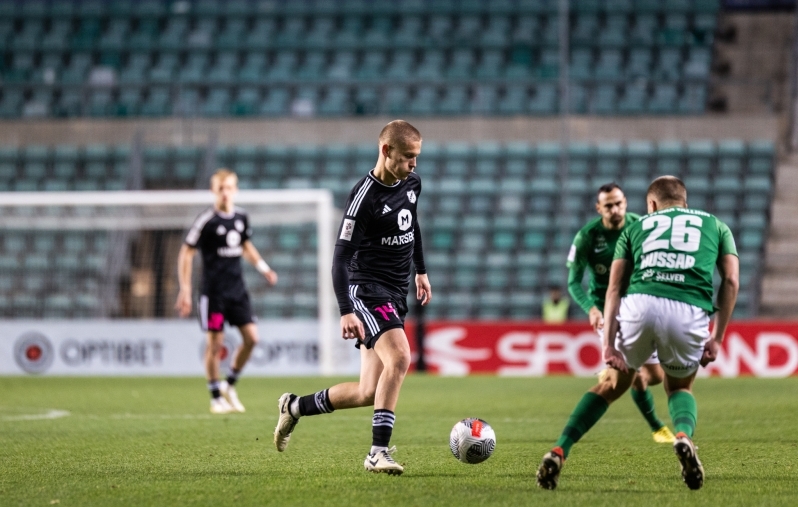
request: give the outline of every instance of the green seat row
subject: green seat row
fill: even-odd
[[[513,14],[557,14],[558,8],[557,0],[441,0],[433,2],[422,0],[373,0],[347,0],[335,2],[320,0],[199,0],[173,3],[166,0],[145,0],[134,2],[123,0],[54,0],[50,2],[33,0],[27,0],[23,2],[9,1],[0,3],[0,19],[68,19],[72,18],[95,19],[106,17],[117,18],[156,19],[171,16],[182,16],[186,15],[211,17],[244,18],[261,15],[320,16],[349,15],[452,15],[456,14],[479,15],[488,13]],[[606,13],[610,14],[641,13],[716,13],[719,8],[719,0],[581,0],[572,4],[572,11],[584,14]]]

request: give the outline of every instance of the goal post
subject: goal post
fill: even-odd
[[[171,306],[176,288],[176,252],[185,233],[202,210],[213,204],[214,195],[208,190],[80,192],[0,192],[0,312],[3,318],[100,318],[157,318],[173,316]],[[318,323],[319,372],[324,375],[344,374],[353,372],[351,345],[338,338],[338,316],[330,272],[337,224],[341,213],[334,208],[331,191],[321,189],[239,190],[234,201],[246,210],[253,230],[253,243],[281,276],[276,293],[264,288],[254,309],[263,308],[267,318],[315,318]],[[254,271],[245,269],[246,281],[257,280]],[[315,298],[309,289],[315,284]],[[279,233],[280,242],[272,238]]]

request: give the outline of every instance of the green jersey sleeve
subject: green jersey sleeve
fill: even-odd
[[[720,220],[716,218],[719,234],[719,258],[725,255],[738,255],[734,238],[728,226]]]
[[[613,259],[614,260],[622,259],[634,262],[634,259],[630,237],[630,232],[631,228],[626,228],[621,234],[617,242]]]
[[[569,268],[568,283],[568,292],[576,303],[588,314],[594,304],[592,300],[585,291],[582,285],[585,270],[588,264],[587,253],[588,243],[585,239],[581,230],[575,237],[567,258],[566,266]]]
[[[586,265],[587,267],[587,252],[589,247],[587,239],[581,230],[576,235],[571,246],[567,259],[566,266],[569,268],[577,268],[581,267],[583,271]]]

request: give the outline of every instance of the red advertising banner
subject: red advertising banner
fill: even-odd
[[[510,376],[539,376],[551,374],[567,374],[579,376],[592,376],[603,368],[600,339],[586,323],[547,325],[537,322],[434,321],[428,324],[425,339],[425,358],[429,371],[443,375],[466,375],[472,373],[486,373]],[[798,374],[798,322],[776,322],[750,321],[732,323],[725,338],[721,352],[715,362],[699,371],[699,375],[730,377],[749,375],[761,377],[784,377]],[[409,324],[406,328],[415,357],[415,325]]]

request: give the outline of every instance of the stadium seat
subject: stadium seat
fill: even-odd
[[[634,48],[629,55],[629,61],[626,67],[626,78],[631,79],[640,78],[647,79],[651,77],[651,67],[653,59],[651,50],[646,48]]]
[[[29,7],[40,2],[25,2],[20,11],[41,13],[0,26],[0,46],[12,52],[11,65],[1,70],[4,84],[25,83],[77,85],[85,83],[99,69],[124,86],[139,86],[139,98],[114,91],[110,107],[106,98],[93,99],[94,90],[86,90],[85,103],[96,107],[80,107],[74,89],[55,90],[55,98],[70,96],[51,104],[37,99],[23,106],[24,99],[8,90],[9,98],[0,101],[0,113],[5,116],[148,115],[185,114],[186,108],[140,102],[149,85],[209,84],[293,85],[295,80],[324,83],[356,81],[380,84],[380,89],[418,78],[466,88],[473,102],[464,108],[453,98],[442,108],[446,114],[556,114],[558,106],[556,87],[547,81],[558,78],[558,25],[554,3],[543,1],[499,1],[488,4],[479,0],[429,4],[415,0],[402,3],[402,19],[395,19],[397,7],[389,2],[290,2],[206,1],[174,4],[160,0],[128,4],[124,2],[54,2],[54,9]],[[711,55],[709,44],[717,22],[717,9],[672,9],[655,1],[638,4],[623,0],[606,3],[589,1],[575,4],[572,15],[570,68],[572,79],[599,79],[593,83],[573,82],[570,102],[573,113],[639,114],[644,111],[695,114],[704,112]],[[372,95],[367,107],[342,108],[335,101],[324,107],[325,115],[378,114],[383,112]],[[652,90],[651,104],[633,80],[660,79]],[[291,115],[291,108],[263,106],[263,114]],[[212,106],[195,108],[191,114],[218,116],[220,109]],[[232,108],[224,114],[252,114],[252,105]],[[164,63],[134,64],[138,56]],[[58,19],[48,19],[55,12],[72,13]],[[200,52],[211,57],[202,62],[195,60]],[[616,88],[598,88],[612,81]],[[419,114],[431,114],[425,104]]]
[[[747,192],[760,193],[767,194],[771,192],[772,188],[772,184],[771,179],[765,176],[752,176],[746,176],[744,183],[744,187]]]
[[[689,176],[684,179],[685,185],[689,193],[705,194],[710,192],[710,183],[709,179],[703,176]]]

